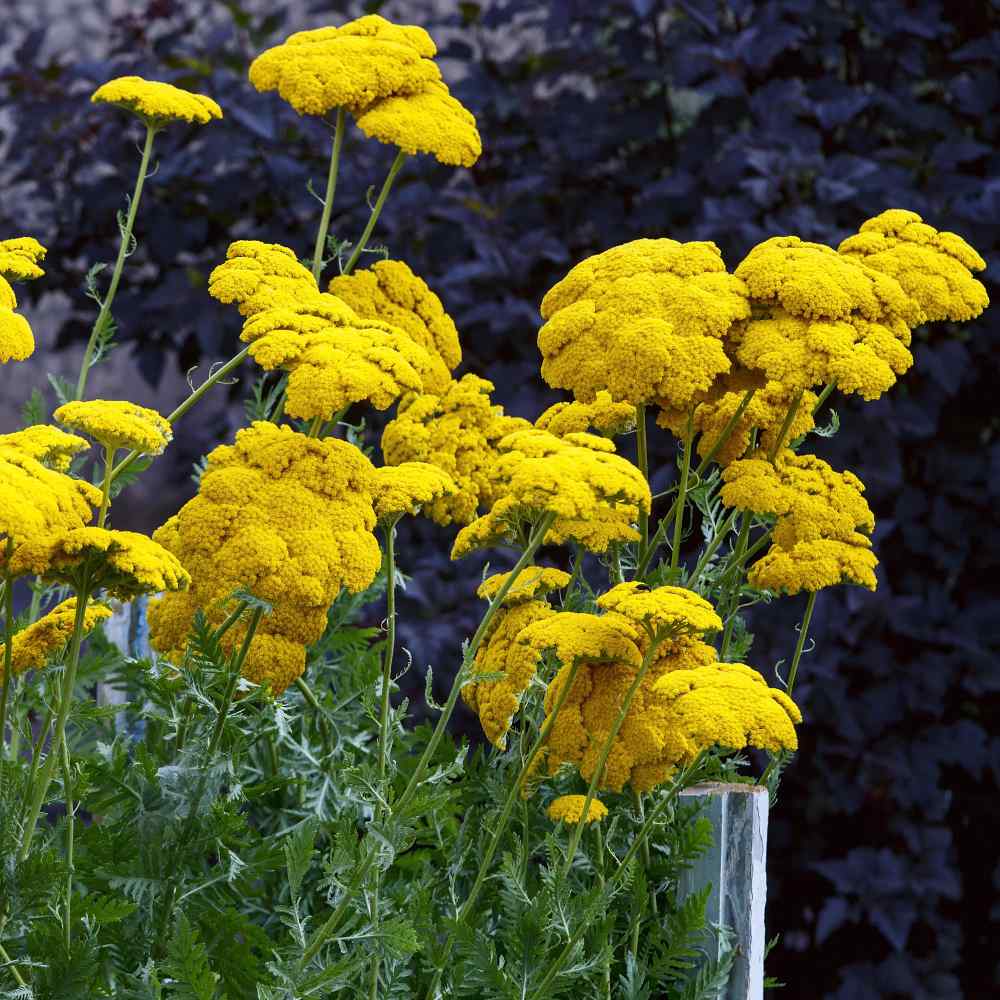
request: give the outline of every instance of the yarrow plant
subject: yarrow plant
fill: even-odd
[[[146,140],[108,288],[88,278],[99,309],[77,379],[54,411],[0,437],[0,589],[4,618],[0,722],[0,987],[8,997],[524,997],[715,998],[734,961],[726,947],[707,949],[706,892],[682,895],[679,877],[710,843],[711,831],[679,794],[704,779],[765,784],[773,796],[796,748],[803,714],[793,697],[818,592],[842,584],[877,587],[873,516],[859,479],[807,451],[835,391],[877,400],[912,366],[911,331],[922,323],[971,321],[988,305],[975,249],[902,208],[882,211],[835,248],[780,234],[754,248],[730,271],[715,244],[652,237],[612,247],[579,263],[544,296],[538,340],[543,380],[571,395],[531,421],[503,413],[485,376],[460,369],[460,335],[437,294],[400,259],[359,267],[407,157],[425,153],[452,167],[473,167],[482,149],[473,115],[448,92],[428,33],[372,16],[293,35],[252,62],[249,83],[332,126],[329,172],[316,233],[277,244],[246,238],[232,242],[207,280],[207,294],[232,306],[234,353],[167,416],[125,400],[86,399],[88,375],[113,342],[113,301],[133,246],[156,133],[167,127],[209,126],[224,113],[210,97],[131,76],[104,83],[92,98],[132,113]],[[479,550],[512,550],[513,568],[469,580],[468,599],[485,604],[478,627],[446,665],[452,683],[442,705],[427,690],[431,724],[412,725],[396,684],[411,663],[396,641],[399,521],[424,515],[452,534],[455,560]],[[253,419],[198,465],[198,494],[148,536],[112,526],[131,484],[171,443],[189,410],[249,360],[260,370],[251,393]],[[347,123],[397,151],[362,234],[352,243],[329,233]],[[0,363],[17,364],[36,348],[10,282],[43,279],[44,248],[30,236],[0,241]],[[752,664],[747,607],[804,591],[808,596],[790,661],[769,679]],[[678,443],[677,477],[664,493],[650,492],[649,410]],[[102,631],[121,601],[146,607],[152,648],[113,646]],[[460,699],[480,718],[483,744],[459,747],[448,729]],[[391,412],[378,440],[365,426],[366,407]],[[123,692],[125,703],[95,700],[95,688]]]

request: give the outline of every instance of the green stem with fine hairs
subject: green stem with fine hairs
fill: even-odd
[[[781,426],[774,444],[768,456],[769,460],[773,463],[783,447],[785,437],[794,419],[804,394],[804,390],[800,390],[791,403]]]
[[[407,158],[407,154],[400,150],[392,164],[371,213],[367,224],[343,271],[345,275],[350,274],[357,263],[370,238],[395,179]]]
[[[670,565],[671,569],[676,569],[679,564],[680,548],[682,536],[684,514],[686,505],[686,498],[694,439],[693,424],[693,407],[687,419],[680,483],[675,510],[675,516]]]
[[[649,479],[649,468],[646,417],[646,407],[640,403],[636,408],[637,461],[644,480],[648,483]],[[643,551],[649,546],[649,511],[645,511],[640,508],[639,513],[639,529],[641,537],[641,545]]]
[[[149,166],[156,130],[152,125],[147,125],[147,131],[135,187],[129,205],[125,224],[122,229],[120,246],[108,290],[102,302],[100,310],[91,332],[85,351],[76,387],[75,398],[79,400],[83,398],[90,369],[93,363],[93,357],[96,346],[111,320],[111,307],[119,285],[125,262],[131,251],[132,237],[137,212]]]
[[[8,578],[2,581],[5,622],[4,629],[4,653],[2,691],[0,691],[0,757],[6,756],[6,717],[13,671],[12,663],[13,653],[14,620],[13,599],[13,580]],[[6,557],[8,561],[13,550],[13,542],[8,538],[6,548]]]
[[[111,498],[111,488],[114,476],[114,459],[117,449],[112,446],[105,446],[104,453],[105,460],[104,475],[102,486],[102,495],[97,524],[97,528],[104,528]]]
[[[332,145],[327,182],[320,224],[317,233],[312,264],[312,274],[318,286],[323,265],[323,257],[338,177],[339,164],[345,129],[345,113],[343,108],[338,108],[337,113],[335,131]]]

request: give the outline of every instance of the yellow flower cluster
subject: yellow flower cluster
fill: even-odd
[[[348,304],[359,317],[384,321],[404,331],[431,356],[433,367],[423,378],[425,392],[439,394],[446,391],[451,380],[451,373],[461,361],[462,355],[457,328],[436,294],[402,261],[385,260],[376,262],[370,269],[359,269],[348,275],[341,275],[331,280],[327,291]]]
[[[113,450],[124,448],[155,456],[162,453],[173,437],[171,424],[156,411],[127,401],[90,400],[86,401],[72,401],[64,404],[55,410],[53,416],[65,425],[88,435],[102,445]]]
[[[615,402],[608,390],[599,390],[591,402],[559,402],[545,410],[535,421],[536,427],[561,437],[571,433],[594,431],[609,438],[634,431],[636,426],[636,409],[628,402]]]
[[[584,807],[586,803],[586,795],[570,794],[557,797],[551,802],[547,811],[548,818],[554,822],[563,822],[573,824],[578,824],[582,821],[589,823],[598,822],[604,819],[608,814],[607,807],[595,797],[590,801],[585,820],[583,814]]]
[[[153,644],[168,657],[181,655],[194,615],[200,608],[214,625],[222,622],[231,606],[230,597],[240,589],[272,604],[272,612],[262,619],[242,672],[247,677],[280,693],[305,670],[305,647],[321,638],[328,609],[343,587],[357,594],[372,583],[382,556],[372,531],[376,522],[373,506],[376,472],[367,458],[355,446],[335,438],[315,439],[268,422],[258,422],[238,432],[234,445],[220,446],[211,453],[196,496],[158,530],[154,537],[179,557],[193,578],[191,590],[152,603],[149,616]],[[227,632],[224,645],[237,647],[244,633],[244,625]]]
[[[17,675],[28,670],[43,668],[55,654],[60,653],[72,637],[77,609],[76,597],[62,602],[41,618],[16,634],[12,642],[12,674]],[[111,616],[111,609],[100,603],[90,602],[84,612],[83,633],[91,631],[97,624]],[[4,674],[4,644],[0,642],[0,681]]]
[[[513,431],[530,427],[529,421],[505,415],[502,407],[491,402],[492,382],[467,373],[440,394],[426,393],[405,397],[401,400],[396,417],[384,428],[381,443],[385,463],[395,466],[408,461],[428,462],[444,470],[459,487],[456,493],[425,506],[424,513],[440,524],[467,524],[474,519],[479,508],[492,506],[500,495],[491,476],[500,440]]]
[[[836,381],[840,390],[871,400],[883,394],[912,364],[909,329],[920,320],[920,309],[893,277],[821,244],[805,242],[794,236],[774,237],[753,248],[734,273],[745,280],[752,299],[766,308],[767,314],[751,320],[732,334],[736,358],[745,366],[763,371],[769,378],[797,390]]]
[[[714,746],[733,751],[754,747],[772,752],[797,750],[798,745],[795,725],[803,721],[798,707],[784,692],[770,687],[758,672],[741,663],[720,663],[708,667],[676,670],[662,675],[653,686],[653,694],[664,714],[664,730],[667,735],[666,756],[679,765],[689,764],[702,751]]]
[[[458,532],[451,556],[457,559],[478,548],[495,546],[514,539],[523,521],[532,522],[546,512],[557,516],[545,539],[548,543],[559,544],[572,540],[595,552],[604,552],[613,542],[634,541],[639,537],[634,525],[640,510],[649,511],[651,500],[648,483],[637,468],[614,452],[614,445],[607,439],[588,434],[574,433],[561,438],[533,427],[510,434],[499,442],[500,455],[491,468],[498,498],[489,512]]]
[[[526,566],[521,570],[503,598],[503,605],[513,605],[545,595],[552,591],[564,588],[571,580],[570,574],[553,567]],[[486,600],[492,600],[511,576],[509,572],[491,575],[481,583],[477,590],[477,595]]]
[[[79,527],[54,537],[33,539],[20,547],[11,559],[13,576],[31,572],[51,581],[78,587],[81,572],[85,572],[92,590],[103,589],[110,595],[126,602],[143,594],[180,590],[188,586],[189,576],[179,561],[161,545],[152,539],[139,533],[91,527]]]
[[[310,298],[318,293],[317,285],[309,270],[300,264],[293,251],[285,246],[252,240],[242,240],[231,243],[227,250],[226,261],[214,268],[209,277],[209,294],[220,302],[237,305],[241,316],[252,316],[261,311],[282,306],[294,306],[305,298]]]
[[[299,32],[257,57],[250,67],[250,82],[260,91],[276,91],[300,114],[323,115],[336,108],[348,109],[365,135],[396,146],[407,153],[429,152],[444,164],[471,166],[481,154],[481,142],[473,117],[449,92],[433,59],[438,49],[424,28],[394,24],[378,15],[366,15],[341,26]]]
[[[919,323],[943,320],[965,321],[977,317],[989,304],[986,288],[970,273],[985,269],[985,261],[970,245],[955,233],[939,231],[924,223],[917,213],[900,209],[890,209],[863,223],[858,234],[845,239],[838,248],[839,252],[895,279],[920,308]]]
[[[21,361],[31,356],[34,350],[34,338],[30,326],[25,318],[16,313],[17,299],[10,282],[38,278],[44,274],[37,262],[44,259],[47,251],[38,241],[29,236],[0,241],[0,365],[12,361]]]
[[[755,389],[755,393],[713,459],[722,467],[743,456],[749,447],[752,429],[758,429],[763,450],[769,452],[774,448],[779,430],[798,391],[787,384],[766,379],[762,374],[744,369],[738,369],[719,378],[693,412],[692,430],[698,435],[697,452],[702,459],[710,453],[739,407],[747,391]],[[815,427],[812,413],[818,398],[813,392],[805,390],[784,438],[785,444]],[[664,407],[657,416],[657,423],[682,439],[687,432],[688,410]]]
[[[137,76],[124,76],[109,81],[98,88],[91,97],[91,102],[115,104],[135,114],[151,127],[159,129],[174,121],[180,121],[197,124],[208,124],[211,120],[223,118],[221,108],[214,100],[204,95],[191,92],[167,83],[146,80]]]
[[[576,265],[543,299],[541,310],[545,323],[538,333],[538,346],[543,356],[542,377],[553,387],[571,390],[579,401],[592,401],[600,390],[608,390],[613,398],[641,405],[659,399],[674,407],[686,407],[719,376],[731,369],[722,341],[733,325],[749,317],[750,307],[743,281],[727,273],[718,248],[711,242],[680,243],[669,239],[642,239],[611,248]]]
[[[457,486],[448,474],[432,464],[417,462],[407,462],[396,466],[387,466],[375,469],[375,477],[373,485],[374,509],[379,521],[396,518],[404,514],[416,515],[422,508],[452,495],[457,491]]]
[[[777,517],[771,550],[751,567],[747,578],[753,586],[794,594],[804,589],[811,591],[849,581],[873,590],[877,587],[874,570],[877,563],[868,536],[874,528],[874,517],[862,494],[865,487],[852,472],[837,472],[819,458],[809,455],[797,455],[786,448],[773,463],[761,456],[735,461],[725,469],[720,495],[725,505]]]
[[[676,637],[723,629],[723,623],[710,603],[694,592],[685,588],[667,585],[650,589],[640,582],[632,581],[617,585],[597,599],[597,606],[621,616],[650,633],[658,636],[664,630],[669,630]]]
[[[0,452],[7,447],[15,449],[24,455],[36,460],[48,468],[64,473],[68,471],[74,456],[88,449],[90,445],[86,440],[76,435],[70,434],[50,425],[39,424],[30,426],[19,431],[0,436]]]
[[[60,464],[58,447],[45,447],[36,436],[21,432],[0,437],[0,567],[5,575],[20,576],[25,570],[15,563],[25,546],[43,545],[53,538],[86,525],[93,516],[92,507],[101,504],[101,491],[89,483],[72,478],[56,468],[49,468],[43,461],[56,455],[55,464]],[[6,560],[6,550],[13,545],[12,559]]]

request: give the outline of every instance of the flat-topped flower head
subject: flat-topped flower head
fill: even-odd
[[[586,795],[569,794],[558,797],[551,802],[547,811],[548,818],[554,822],[562,822],[576,825],[582,821],[588,824],[599,822],[608,816],[607,807],[595,797],[591,799],[584,818],[584,808],[586,804]]]
[[[336,108],[358,108],[384,97],[418,93],[427,83],[440,80],[440,72],[432,57],[436,54],[436,46],[428,33],[421,27],[395,24],[378,15],[366,15],[337,27],[331,26],[292,34],[284,42],[265,51],[254,60],[249,71],[250,82],[259,92],[275,91],[301,115],[322,115]]]
[[[634,432],[636,425],[636,411],[634,406],[627,402],[615,402],[607,390],[599,390],[591,402],[559,402],[550,407],[539,416],[535,422],[536,427],[560,437],[568,434],[592,431],[608,437]]]
[[[571,578],[569,574],[554,567],[529,566],[522,568],[504,596],[502,603],[506,606],[517,604],[547,595],[552,591],[562,589],[567,586]],[[494,574],[484,580],[477,589],[476,595],[491,602],[511,576],[511,572]]]
[[[878,587],[875,569],[879,561],[871,550],[871,540],[857,531],[843,537],[821,538],[795,542],[788,548],[776,543],[749,569],[748,580],[752,586],[790,595],[803,591],[812,592],[841,584],[854,584],[873,591]]]
[[[222,118],[222,109],[213,99],[205,95],[188,91],[168,83],[147,80],[137,76],[124,76],[109,81],[98,88],[91,97],[91,102],[114,104],[131,112],[141,119],[151,128],[160,129],[173,122],[185,122],[195,124],[206,124],[213,120]]]
[[[16,634],[12,642],[12,674],[17,675],[33,669],[41,669],[63,650],[72,638],[77,610],[77,601],[75,597],[62,602],[38,620]],[[89,602],[84,613],[83,634],[89,633],[98,624],[111,616],[112,612],[106,605],[96,602]],[[4,644],[0,642],[0,681],[4,674]]]
[[[54,411],[54,417],[65,425],[86,434],[105,447],[114,450],[125,448],[149,455],[160,455],[173,438],[171,424],[155,410],[126,401],[90,400],[67,402]]]
[[[727,273],[717,246],[708,242],[681,243],[668,239],[640,239],[611,249],[580,262],[543,299],[541,310],[545,323],[538,333],[538,346],[543,356],[542,377],[553,387],[571,390],[579,401],[592,401],[600,390],[608,390],[614,400],[643,404],[659,397],[684,407],[710,387],[717,375],[729,371],[731,364],[723,348],[723,339],[734,324],[749,317],[750,309],[744,282]]]
[[[407,461],[430,462],[445,471],[459,487],[457,492],[425,507],[424,513],[440,524],[471,523],[480,508],[492,506],[499,496],[491,471],[498,456],[498,443],[514,430],[530,427],[529,421],[504,414],[503,407],[493,403],[489,395],[494,389],[493,383],[472,374],[451,382],[443,394],[426,393],[405,397],[401,401],[395,418],[386,425],[380,442],[386,464],[397,465]]]
[[[359,317],[381,320],[403,330],[431,355],[440,361],[439,372],[424,378],[425,392],[442,393],[447,391],[450,381],[450,373],[460,364],[462,355],[457,328],[438,297],[403,261],[383,260],[375,263],[371,268],[357,269],[348,275],[340,275],[329,282],[328,291],[349,305]]]
[[[920,323],[944,320],[965,321],[977,317],[989,304],[986,288],[971,273],[985,269],[986,263],[973,247],[955,233],[937,230],[925,223],[917,213],[900,209],[890,209],[864,222],[858,233],[844,240],[837,251],[895,279],[921,309]]]
[[[458,488],[450,476],[437,466],[420,462],[407,462],[396,466],[386,466],[375,469],[374,494],[374,509],[379,520],[394,519],[404,514],[415,515],[424,507],[455,493]]]
[[[450,92],[441,80],[432,80],[416,93],[390,96],[376,100],[357,111],[355,120],[358,127],[368,137],[393,146],[410,155],[429,154],[444,165],[472,167],[482,153],[482,144],[474,116]]]
[[[716,747],[734,751],[754,747],[772,752],[797,750],[798,745],[795,725],[803,721],[799,709],[785,693],[769,686],[758,672],[742,664],[719,663],[711,666],[666,673],[653,684],[653,692],[664,713],[663,721],[666,740],[664,756],[676,765],[689,764],[701,751]]]
[[[9,282],[34,279],[45,274],[37,263],[45,257],[47,250],[33,237],[19,237],[0,241],[0,364],[28,359],[34,351],[35,343],[31,327],[25,318],[14,312],[17,305],[16,295]]]
[[[33,333],[27,319],[11,310],[0,307],[0,364],[5,364],[11,361],[24,361],[34,353],[35,343]]]
[[[209,276],[209,293],[220,302],[236,304],[242,316],[252,316],[261,311],[282,306],[294,306],[304,299],[318,294],[318,288],[311,272],[300,263],[292,250],[285,246],[253,240],[241,240],[231,243],[227,251],[226,261],[215,268]]]
[[[665,630],[671,631],[675,636],[701,634],[708,631],[722,630],[722,622],[712,605],[699,595],[685,588],[673,586],[662,586],[650,589],[640,582],[632,581],[617,585],[597,599],[599,608],[614,612],[655,633]]]
[[[94,527],[81,527],[52,538],[43,538],[27,543],[17,551],[11,561],[15,572],[33,572],[48,581],[75,586],[79,584],[80,573],[85,572],[93,589],[105,589],[110,596],[127,601],[144,594],[185,589],[190,581],[189,575],[177,559],[161,545],[149,537],[135,532],[112,530]]]
[[[43,276],[45,271],[38,265],[47,255],[47,249],[33,237],[17,237],[0,241],[0,276],[9,281],[33,280]]]
[[[13,448],[25,455],[36,460],[48,468],[63,473],[68,471],[74,457],[92,446],[83,438],[63,431],[51,425],[39,424],[30,426],[19,431],[0,436],[0,452],[6,447]]]

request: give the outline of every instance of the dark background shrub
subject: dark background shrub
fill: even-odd
[[[641,235],[716,240],[731,267],[758,241],[786,231],[833,244],[883,208],[907,207],[969,239],[991,263],[985,278],[994,298],[999,233],[1000,4],[925,0],[794,0],[666,3],[661,0],[344,4],[147,0],[114,17],[96,0],[45,5],[14,0],[0,23],[0,235],[32,233],[50,248],[48,275],[22,296],[52,322],[36,330],[44,351],[77,360],[94,313],[82,287],[89,264],[114,256],[116,211],[132,181],[138,134],[118,113],[86,103],[92,88],[109,77],[134,72],[212,93],[226,109],[224,122],[160,137],[159,166],[140,212],[139,247],[116,305],[122,371],[136,367],[150,384],[233,354],[238,318],[205,294],[207,276],[234,237],[268,238],[310,253],[317,209],[305,185],[325,176],[326,129],[247,85],[246,68],[254,53],[291,32],[371,11],[426,25],[441,44],[446,76],[479,120],[487,152],[472,171],[449,171],[424,158],[407,165],[377,236],[438,290],[462,332],[466,369],[490,376],[509,411],[532,417],[556,397],[540,382],[535,341],[540,297],[576,260]],[[917,331],[914,370],[877,404],[837,401],[845,431],[816,448],[830,462],[859,472],[878,520],[879,591],[839,590],[822,594],[797,696],[806,713],[802,752],[784,780],[771,831],[769,922],[781,935],[768,971],[788,983],[787,995],[849,1000],[980,998],[996,995],[1000,873],[996,832],[1000,755],[998,716],[1000,413],[995,405],[1000,316],[995,307],[974,324]],[[430,662],[446,678],[479,610],[472,595],[475,566],[449,564],[450,533],[422,524],[408,528],[400,547],[411,581],[403,607],[406,642],[418,667]],[[230,433],[239,413],[217,408],[188,419],[180,446],[160,463],[157,501],[133,513],[148,531],[191,493],[187,473],[201,452]],[[380,182],[393,153],[352,136],[333,220],[336,234],[353,238],[366,218],[365,189]],[[789,599],[759,610],[752,661],[767,672],[790,651],[803,602]],[[674,444],[658,433],[653,448],[661,485],[673,474]],[[7,409],[22,403],[26,389],[9,370],[0,373]]]

